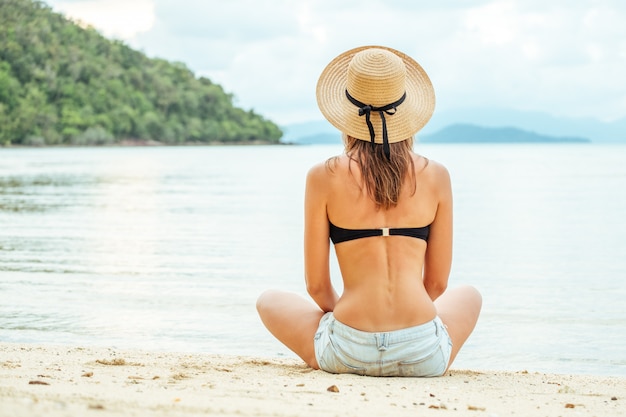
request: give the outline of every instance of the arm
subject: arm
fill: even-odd
[[[438,204],[435,218],[431,226],[425,258],[423,283],[428,294],[433,301],[436,299],[446,290],[451,269],[452,255],[453,213],[453,207],[451,185],[449,173],[442,165],[436,164],[435,183],[436,193],[438,197]]]
[[[332,312],[339,297],[332,285],[330,277],[329,258],[329,228],[326,207],[327,175],[325,164],[319,164],[312,168],[307,175],[305,195],[304,244],[305,277],[307,292],[324,312]]]

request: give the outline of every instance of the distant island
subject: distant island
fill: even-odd
[[[417,142],[424,143],[586,143],[591,142],[589,139],[580,137],[564,137],[545,135],[536,133],[513,127],[485,127],[468,124],[453,124],[436,132],[422,136],[418,134]],[[341,136],[339,132],[321,132],[314,134],[301,134],[302,136],[295,137],[295,133],[291,133],[290,139],[290,143],[301,144],[341,144]]]
[[[279,143],[283,133],[277,125],[251,110],[244,110],[233,105],[233,96],[205,77],[197,77],[182,63],[150,58],[120,42],[107,39],[91,27],[84,28],[54,11],[40,0],[2,0],[0,8],[0,146],[88,145],[127,144],[200,144],[223,143],[230,144]]]
[[[590,142],[590,139],[579,137],[560,137],[540,134],[513,127],[485,127],[468,124],[453,124],[442,129],[434,133],[418,137],[421,143],[559,143],[570,142],[579,143]]]
[[[601,120],[596,118],[585,116],[574,117],[554,114],[536,110],[534,111],[503,107],[474,107],[469,107],[439,110],[435,111],[432,118],[420,133],[420,135],[426,136],[437,132],[449,126],[457,124],[472,125],[491,128],[511,127],[556,138],[564,137],[587,138],[593,143],[626,143],[626,117],[609,120]]]

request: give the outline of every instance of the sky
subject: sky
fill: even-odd
[[[323,119],[316,105],[315,88],[318,77],[328,62],[345,50],[364,45],[383,45],[397,49],[411,56],[422,65],[432,80],[437,98],[436,112],[472,108],[498,108],[545,112],[555,116],[573,118],[585,117],[608,121],[626,117],[626,6],[626,2],[619,0],[443,0],[439,1],[409,0],[219,0],[47,0],[47,4],[55,11],[94,27],[107,37],[118,39],[152,57],[182,62],[197,76],[207,77],[233,95],[235,105],[252,110],[282,125]]]

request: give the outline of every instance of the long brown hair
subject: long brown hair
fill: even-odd
[[[378,207],[386,210],[397,205],[402,189],[405,180],[410,178],[414,194],[416,187],[416,183],[414,163],[412,156],[413,138],[390,144],[390,153],[389,158],[384,154],[383,145],[377,144],[373,146],[370,142],[357,139],[350,136],[344,135],[345,152],[348,157],[358,165],[366,192],[374,201]]]

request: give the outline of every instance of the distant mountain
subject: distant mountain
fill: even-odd
[[[419,143],[553,143],[574,142],[578,143],[591,142],[587,138],[571,136],[552,136],[529,131],[513,127],[487,127],[468,124],[453,124],[428,135],[418,134]],[[287,140],[283,139],[285,143],[306,144],[341,144],[341,134],[329,124],[311,122],[302,124],[293,129],[289,127],[284,128]],[[317,129],[319,133],[312,133]]]
[[[598,143],[611,143],[626,142],[626,117],[612,121],[603,121],[591,118],[570,118],[554,116],[543,112],[488,108],[469,108],[444,111],[435,111],[432,118],[420,133],[422,135],[428,135],[436,132],[452,124],[469,124],[493,128],[507,126],[551,136],[564,137],[583,137]]]
[[[320,133],[312,135],[301,137],[294,141],[293,143],[302,144],[337,144],[341,143],[341,135],[338,131],[337,133]]]
[[[281,142],[288,143],[307,144],[316,143],[341,143],[341,134],[337,129],[324,119],[320,120],[298,123],[280,127],[283,132],[283,137],[281,138]]]
[[[544,135],[512,127],[491,128],[467,124],[455,124],[446,127],[434,133],[427,135],[421,135],[418,140],[422,143],[535,143],[590,142],[589,139],[578,137],[559,137]]]
[[[435,111],[433,117],[418,135],[420,141],[425,138],[453,125],[471,125],[479,127],[497,129],[506,128],[515,128],[529,133],[547,137],[551,139],[568,138],[584,138],[595,143],[626,143],[626,117],[618,120],[607,122],[589,118],[563,118],[540,112],[521,111],[508,109],[472,108],[447,111]],[[341,143],[340,133],[325,120],[313,121],[282,126],[284,134],[281,142],[300,143]]]

